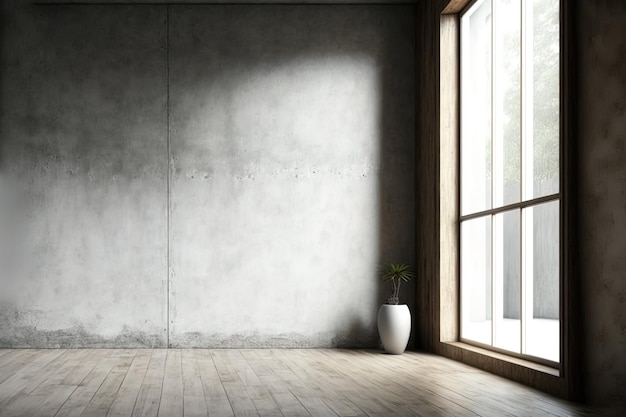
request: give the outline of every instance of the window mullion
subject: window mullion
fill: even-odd
[[[548,195],[529,200],[523,201],[518,203],[514,203],[504,206],[496,208],[468,214],[459,217],[460,222],[473,219],[474,218],[483,217],[491,214],[493,215],[504,212],[509,211],[514,209],[525,208],[560,199],[560,193]]]
[[[521,67],[520,92],[520,150],[521,164],[520,193],[522,201],[532,196],[532,192],[528,192],[530,186],[532,186],[532,170],[530,170],[531,177],[528,177],[528,141],[526,140],[528,131],[527,121],[528,117],[526,105],[527,101],[527,93],[528,77],[527,67],[528,63],[527,48],[528,44],[527,39],[527,12],[526,1],[520,1],[521,13],[520,39],[521,45],[520,63]],[[531,254],[527,249],[527,231],[528,211],[522,208],[520,212],[521,220],[521,236],[520,285],[520,295],[521,299],[520,310],[520,316],[521,324],[520,328],[521,336],[521,342],[520,351],[523,355],[526,351],[527,322],[526,318],[527,310],[527,256]]]
[[[490,107],[491,117],[491,193],[490,199],[491,201],[491,209],[493,209],[495,204],[494,193],[496,183],[495,179],[497,171],[497,162],[496,135],[496,131],[495,106],[494,108],[496,89],[496,63],[495,56],[496,50],[495,30],[496,20],[495,16],[496,9],[495,5],[497,1],[491,0],[491,93],[491,109]],[[497,264],[495,246],[497,239],[497,233],[495,225],[495,215],[490,215],[491,227],[491,275],[490,279],[491,289],[491,345],[495,346],[497,327],[497,301],[498,289],[496,285],[495,278]]]

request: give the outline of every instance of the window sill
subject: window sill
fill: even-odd
[[[560,373],[559,369],[554,368],[523,359],[510,356],[465,343],[461,342],[441,342],[442,344],[451,348],[473,353],[491,358],[495,360],[515,365],[555,377],[559,377]]]

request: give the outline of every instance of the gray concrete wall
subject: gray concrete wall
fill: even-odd
[[[620,0],[581,0],[576,13],[578,54],[578,97],[577,132],[579,143],[579,184],[580,266],[585,355],[584,380],[588,400],[593,403],[626,407],[626,251],[626,9],[626,3]]]
[[[166,298],[167,174],[165,43],[165,10],[161,8],[56,7],[5,8],[2,17],[1,127],[0,167],[3,181],[2,197],[3,206],[2,263],[0,270],[0,347],[106,346],[163,346],[166,339]]]
[[[2,16],[1,72],[0,213],[0,347],[110,346],[168,346],[184,347],[303,346],[377,346],[376,311],[389,290],[379,283],[376,267],[383,260],[414,262],[414,6],[169,6],[109,6],[48,6],[10,7],[5,1]],[[413,309],[413,290],[410,285],[402,295]]]

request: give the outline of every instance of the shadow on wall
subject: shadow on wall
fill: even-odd
[[[13,252],[2,251],[0,269],[0,347],[164,347],[166,342],[167,223],[167,132],[165,26],[165,7],[49,5],[40,7],[24,0],[2,2],[1,112],[2,128],[2,174],[11,187],[15,208],[8,223],[16,238],[0,237]],[[3,189],[0,201],[5,205],[7,195]]]

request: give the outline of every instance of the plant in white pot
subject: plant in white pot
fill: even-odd
[[[392,292],[386,303],[381,306],[378,312],[378,328],[380,337],[386,352],[393,354],[402,354],[407,346],[411,330],[411,316],[409,308],[406,304],[399,304],[399,291],[402,283],[410,281],[416,275],[410,269],[410,265],[389,263],[382,270],[382,277],[384,282],[390,282],[392,285]]]

